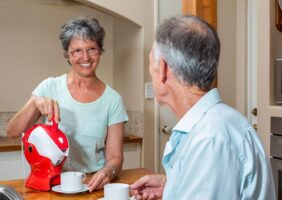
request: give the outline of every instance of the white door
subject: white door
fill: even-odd
[[[247,11],[247,42],[248,46],[247,51],[247,102],[247,117],[250,122],[254,127],[256,130],[257,126],[257,92],[257,57],[258,59],[257,52],[257,37],[258,39],[257,30],[257,7],[258,5],[257,0],[248,0]]]
[[[172,128],[174,127],[177,122],[177,118],[175,117],[174,113],[172,113],[170,109],[166,107],[160,107],[159,110],[159,150],[160,154],[159,159],[159,164],[158,169],[160,173],[164,173],[164,170],[162,166],[162,157],[166,143],[170,137]]]
[[[175,125],[177,121],[177,120],[174,114],[166,107],[156,105],[157,121],[158,125],[157,125],[159,128],[156,134],[157,134],[156,141],[157,139],[156,149],[157,153],[156,154],[156,162],[155,171],[157,171],[161,173],[165,173],[164,172],[162,165],[162,158],[165,145],[168,140],[170,135],[171,135],[171,130]],[[168,18],[171,16],[178,15],[182,13],[182,0],[173,1],[169,0],[158,0],[158,23],[162,22],[163,20]]]

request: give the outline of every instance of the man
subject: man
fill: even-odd
[[[139,199],[157,199],[161,197],[165,200],[237,200],[241,199],[270,200],[275,199],[275,194],[273,180],[268,160],[261,143],[255,131],[245,118],[238,112],[221,102],[218,90],[213,87],[216,74],[220,51],[220,42],[214,29],[204,21],[194,16],[180,16],[169,19],[158,27],[155,40],[150,55],[150,71],[157,100],[160,105],[167,105],[180,120],[175,127],[165,149],[163,159],[163,165],[167,175],[155,175],[142,177],[130,186],[133,194]]]

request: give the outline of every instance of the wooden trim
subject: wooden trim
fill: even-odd
[[[21,151],[21,139],[20,137],[16,138],[0,137],[0,152],[6,152],[17,151]],[[125,144],[132,143],[142,144],[143,140],[143,138],[139,136],[131,135],[125,135],[123,139],[123,143]]]
[[[143,140],[143,138],[139,136],[131,135],[125,135],[124,138],[124,144],[131,143],[135,143],[142,144]]]
[[[185,14],[197,15],[197,0],[182,0],[182,12],[185,16]],[[200,1],[202,0],[198,0]]]
[[[217,0],[182,0],[182,14],[186,15],[187,14],[195,15],[200,17],[204,19],[209,23],[216,29],[217,27]]]

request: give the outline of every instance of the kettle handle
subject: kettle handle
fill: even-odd
[[[55,122],[54,116],[53,114],[52,121],[52,125],[53,123],[52,128],[53,133],[54,132],[58,130],[58,123]]]

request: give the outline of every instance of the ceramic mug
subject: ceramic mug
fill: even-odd
[[[69,171],[71,172],[65,172],[61,173],[60,177],[61,179],[61,190],[70,192],[73,191],[78,191],[82,189],[83,187],[83,183],[87,175],[81,172]]]
[[[118,183],[112,183],[104,185],[104,200],[129,200],[129,186],[128,184]]]

